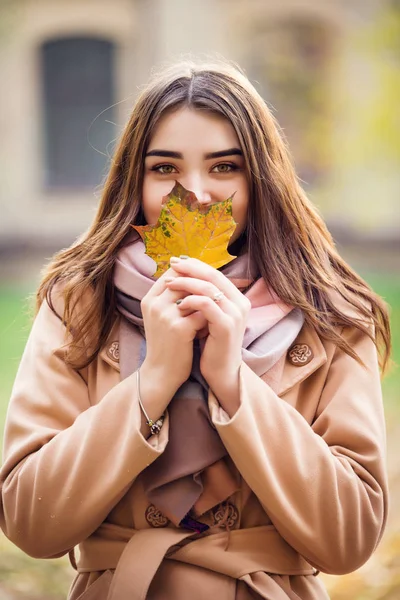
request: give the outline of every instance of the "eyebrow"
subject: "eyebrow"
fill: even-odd
[[[243,153],[240,148],[229,148],[231,149],[224,150],[208,153],[204,155],[205,160],[213,159],[218,158],[236,155],[237,156],[243,156]],[[155,149],[150,151],[146,154],[146,157],[155,156],[160,157],[180,159],[183,159],[183,154],[180,152],[159,149]]]

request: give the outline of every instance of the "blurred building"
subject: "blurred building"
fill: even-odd
[[[393,18],[398,2],[383,0],[163,0],[0,0],[0,136],[0,253],[42,251],[52,251],[69,244],[88,225],[93,216],[111,153],[128,115],[140,85],[146,81],[153,66],[186,53],[216,53],[238,62],[271,106],[288,139],[305,188],[339,237],[397,241],[400,228],[399,146],[391,141],[400,131],[396,104],[391,96],[400,90],[400,49],[393,36]],[[394,121],[385,113],[385,101],[390,112],[393,101]]]

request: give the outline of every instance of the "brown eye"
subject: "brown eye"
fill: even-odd
[[[161,174],[168,175],[173,173],[175,168],[173,165],[167,164],[163,164],[165,165],[157,165],[151,168],[151,170],[157,172]]]
[[[212,172],[223,173],[228,173],[238,169],[237,168],[236,165],[235,165],[228,163],[221,163],[212,168]]]

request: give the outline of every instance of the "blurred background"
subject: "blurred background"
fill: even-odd
[[[400,0],[181,0],[0,0],[0,285],[0,425],[2,430],[13,380],[32,320],[32,298],[42,267],[55,251],[70,244],[89,224],[95,212],[109,160],[141,85],[147,80],[153,67],[185,55],[218,55],[238,62],[272,109],[287,136],[304,188],[325,218],[342,254],[390,304],[394,341],[394,362],[400,361]],[[361,570],[344,577],[323,576],[333,600],[396,600],[400,596],[400,375],[395,365],[383,383],[388,435],[388,465],[391,489],[391,510],[386,534],[377,552]],[[66,559],[47,561],[31,560],[0,535],[0,599],[56,600],[65,598],[73,572]]]

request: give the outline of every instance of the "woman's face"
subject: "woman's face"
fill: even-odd
[[[235,193],[233,200],[233,218],[238,224],[230,242],[235,241],[244,230],[246,225],[249,199],[249,188],[245,170],[244,158],[235,130],[229,121],[222,116],[209,112],[186,108],[181,108],[172,113],[168,113],[161,118],[150,141],[145,160],[142,205],[147,224],[156,225],[161,209],[162,198],[170,193],[176,181],[195,194],[200,203],[206,205],[225,200]]]

